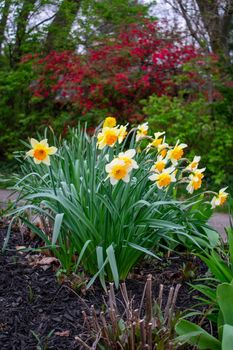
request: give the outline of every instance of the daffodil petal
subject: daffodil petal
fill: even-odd
[[[57,152],[57,148],[53,146],[52,146],[48,148],[47,153],[48,155],[52,155],[56,153]]]
[[[118,180],[112,177],[110,177],[110,183],[113,185],[117,184]]]
[[[42,161],[43,163],[49,166],[50,164],[50,160],[49,156],[46,156]]]
[[[33,149],[29,150],[27,153],[26,151],[26,156],[28,156],[33,157],[34,155],[34,150]]]
[[[39,142],[39,143],[44,146],[47,147],[48,147],[48,144],[47,139],[44,139]]]
[[[40,164],[41,162],[42,161],[35,158],[33,158],[35,164]]]
[[[32,147],[34,148],[39,142],[40,141],[35,140],[37,139],[31,138],[30,141]]]

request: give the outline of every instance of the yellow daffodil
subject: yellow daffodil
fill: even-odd
[[[164,169],[163,172],[159,173],[152,174],[149,178],[152,181],[156,181],[156,183],[159,189],[169,186],[170,183],[176,181],[176,178],[174,173],[175,169],[174,167],[169,167],[171,168]]]
[[[157,146],[158,151],[159,155],[160,155],[164,158],[166,157],[168,148],[169,148],[169,145],[165,142],[165,138],[164,136],[163,142]]]
[[[193,171],[197,169],[200,161],[201,159],[201,157],[199,156],[195,156],[192,161],[186,168],[186,170],[191,171]]]
[[[165,132],[156,132],[158,133],[154,133],[154,138],[151,143],[148,144],[147,148],[155,147],[156,148],[160,145],[162,144],[163,140],[163,138],[159,137],[165,134]]]
[[[119,159],[124,161],[127,168],[129,172],[133,169],[138,169],[138,165],[136,161],[133,159],[132,159],[135,155],[137,150],[131,149],[124,152],[119,153],[118,158]]]
[[[121,144],[127,135],[127,130],[126,132],[127,126],[128,125],[123,126],[122,124],[119,129],[118,137],[118,141],[120,145]]]
[[[110,183],[113,185],[118,184],[116,183],[120,180],[122,180],[127,183],[128,183],[130,178],[129,177],[129,171],[127,166],[124,160],[118,159],[120,158],[114,158],[110,163],[106,165],[105,169],[108,174],[107,178],[110,178]]]
[[[168,160],[161,155],[160,154],[157,158],[156,162],[154,164],[151,168],[151,171],[153,171],[161,173],[165,168],[167,161]]]
[[[206,168],[201,168],[203,169],[196,169],[193,173],[193,175],[199,178],[200,179],[202,179],[204,176],[203,172],[204,172]]]
[[[205,168],[201,168],[203,169],[196,169],[193,173],[189,175],[189,179],[190,181],[187,187],[186,186],[187,191],[191,194],[195,191],[193,190],[197,190],[201,187],[202,183],[202,179],[204,176],[203,172],[205,171]]]
[[[184,153],[183,149],[187,147],[187,145],[182,143],[180,145],[178,140],[175,146],[175,147],[167,152],[167,156],[171,161],[174,165],[177,164],[178,160],[180,160],[182,157]]]
[[[97,135],[97,145],[99,149],[103,149],[106,145],[112,147],[114,146],[118,138],[119,132],[119,131],[116,127],[112,128],[108,127],[104,127],[101,132]]]
[[[221,206],[222,205],[226,202],[228,195],[228,193],[224,191],[228,188],[226,187],[221,189],[220,189],[219,193],[215,195],[211,201],[211,207],[214,208],[217,206]]]
[[[27,156],[33,157],[34,162],[37,164],[43,163],[47,165],[50,165],[50,159],[49,157],[57,152],[57,148],[53,146],[51,147],[49,147],[47,140],[47,139],[40,141],[35,140],[37,139],[31,138],[30,141],[32,148],[32,149],[27,152],[26,155]]]
[[[138,126],[137,129],[136,138],[136,142],[140,141],[141,139],[145,138],[148,132],[148,122],[147,122],[145,123],[144,123]]]
[[[108,127],[112,128],[116,126],[117,123],[116,118],[112,117],[109,117],[105,118],[103,125],[103,128]]]

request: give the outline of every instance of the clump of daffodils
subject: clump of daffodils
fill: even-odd
[[[116,185],[120,180],[129,184],[131,177],[131,173],[135,170],[140,168],[136,160],[138,155],[135,149],[140,149],[140,147],[132,146],[134,142],[134,133],[136,144],[144,139],[148,140],[148,145],[144,148],[146,161],[140,163],[140,166],[144,171],[149,180],[160,190],[166,190],[171,186],[176,186],[183,183],[187,183],[186,190],[190,195],[201,188],[204,175],[205,168],[200,168],[199,164],[201,160],[201,156],[195,156],[191,162],[185,156],[185,150],[188,146],[178,140],[174,146],[169,145],[166,141],[165,131],[161,131],[154,133],[152,137],[148,135],[149,127],[147,122],[139,125],[130,136],[127,131],[127,125],[117,125],[116,118],[109,116],[104,121],[102,127],[97,135],[97,149],[102,150],[109,147],[112,148],[116,145],[121,145],[125,139],[126,146],[128,143],[128,136],[130,143],[130,149],[123,151],[123,146],[119,147],[121,151],[109,161],[109,155],[107,154],[106,158],[109,163],[105,165],[105,170],[107,174],[106,180],[109,179],[111,184]],[[25,155],[32,157],[36,164],[43,163],[50,166],[50,156],[57,152],[57,147],[49,147],[47,139],[40,141],[31,138],[30,143],[32,148]],[[226,202],[228,195],[226,188],[222,188],[219,192],[215,194],[210,203],[212,208],[222,205]],[[143,160],[143,154],[140,150],[140,156]]]

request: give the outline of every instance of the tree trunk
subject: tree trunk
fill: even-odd
[[[219,0],[196,0],[201,16],[203,22],[206,30],[208,34],[212,51],[217,54],[229,60],[229,39],[232,19],[233,17],[233,0],[229,0],[222,14],[219,8]]]
[[[52,50],[60,50],[64,49],[68,47],[67,42],[73,23],[75,19],[80,8],[81,2],[83,0],[63,0],[53,20],[48,29],[48,32],[44,47],[46,54]]]
[[[5,34],[4,36],[7,21],[9,13],[10,6],[11,4],[11,0],[5,0],[4,7],[3,5],[2,11],[0,25],[0,53],[1,55],[2,47],[5,37]]]

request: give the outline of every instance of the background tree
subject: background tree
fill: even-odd
[[[183,18],[187,26],[189,33],[199,46],[204,48],[207,50],[219,55],[227,61],[230,62],[232,34],[233,10],[233,0],[163,0],[171,6],[173,10]]]
[[[5,39],[5,33],[7,21],[9,13],[11,2],[11,0],[0,1],[1,11],[0,29],[0,55],[2,52],[2,46]]]

